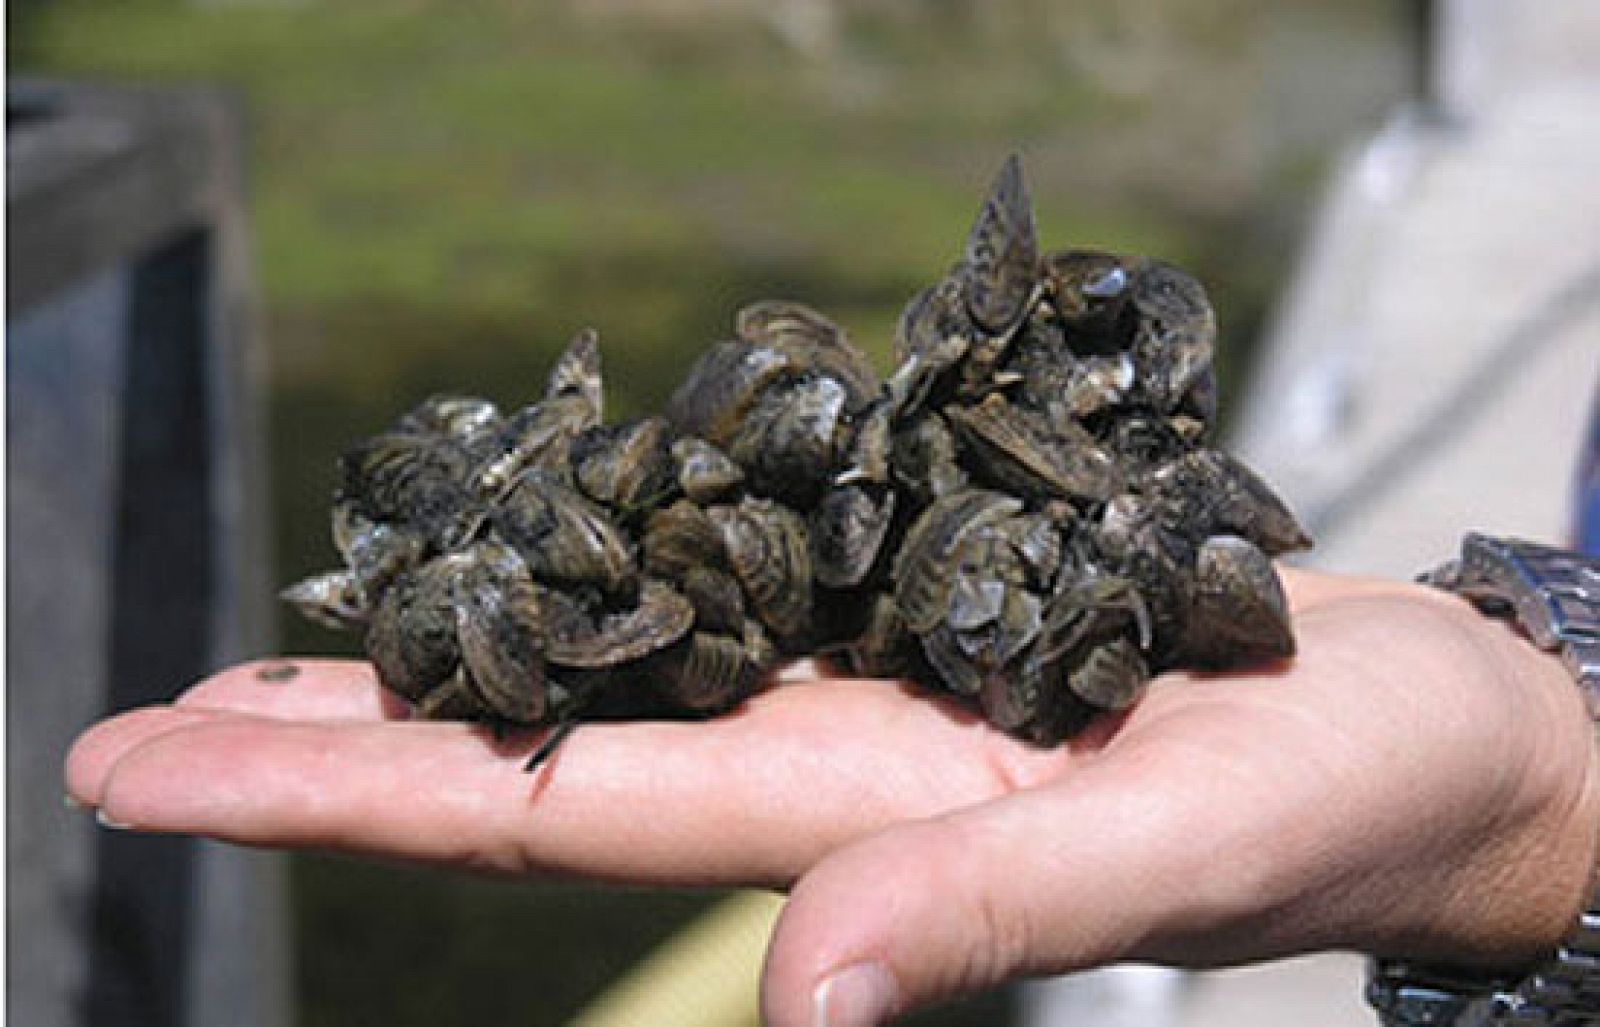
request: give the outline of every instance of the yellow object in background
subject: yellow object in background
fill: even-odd
[[[759,1024],[759,987],[762,962],[775,921],[784,904],[784,897],[768,892],[749,891],[731,895],[660,946],[570,1021],[571,1027],[633,1027],[640,1024],[667,1027],[754,1027]]]

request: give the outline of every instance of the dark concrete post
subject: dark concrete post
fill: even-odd
[[[222,97],[189,91],[125,91],[25,82],[8,86],[7,507],[7,727],[8,1019],[32,1025],[284,1025],[289,1023],[285,879],[281,858],[190,840],[105,832],[61,802],[60,767],[73,734],[105,713],[170,698],[178,688],[220,665],[270,648],[260,358],[252,337],[236,117]]]

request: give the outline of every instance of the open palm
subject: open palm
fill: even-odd
[[[779,685],[717,721],[584,724],[535,775],[520,768],[536,737],[500,738],[463,724],[411,721],[361,662],[299,661],[289,681],[257,664],[232,669],[194,687],[171,706],[136,710],[93,727],[68,757],[68,791],[117,825],[202,834],[246,844],[340,849],[504,873],[558,873],[648,883],[759,884],[795,888],[769,954],[765,1003],[774,1022],[811,1022],[814,1001],[880,1013],[1027,973],[1063,971],[1133,956],[1199,966],[1334,946],[1496,960],[1526,956],[1560,935],[1583,897],[1600,809],[1590,734],[1579,702],[1560,668],[1456,600],[1407,586],[1287,572],[1301,654],[1284,664],[1226,675],[1166,675],[1134,709],[1051,751],[1000,735],[974,716],[896,682],[823,679]]]

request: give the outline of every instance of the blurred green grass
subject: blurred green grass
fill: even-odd
[[[300,1023],[361,1027],[365,1025],[559,1023],[703,909],[711,897],[703,894],[486,880],[411,868],[376,867],[323,857],[301,857],[296,882],[316,896],[300,903],[298,933],[302,949]],[[323,957],[305,960],[306,946]]]
[[[952,261],[989,177],[1012,149],[1026,156],[1044,243],[1154,253],[1196,270],[1221,313],[1224,401],[1233,393],[1335,136],[1380,109],[1400,82],[1370,76],[1322,117],[1328,131],[1311,150],[1274,145],[1273,63],[1342,60],[1339,46],[1387,47],[1381,0],[1222,0],[1214,3],[1131,0],[1114,8],[1084,0],[899,0],[826,6],[836,15],[821,40],[792,33],[773,13],[785,5],[637,0],[405,0],[344,4],[299,0],[57,0],[7,9],[13,72],[215,86],[236,91],[246,114],[254,254],[270,361],[276,577],[286,581],[332,562],[325,514],[337,452],[430,391],[471,391],[517,406],[536,395],[551,357],[578,327],[602,331],[611,417],[657,408],[696,352],[726,331],[739,304],[770,295],[809,301],[835,316],[886,367],[890,328],[903,300]],[[561,1022],[633,958],[708,901],[705,896],[482,882],[305,857],[295,863],[300,1024]],[[281,635],[290,651],[330,651],[351,645],[285,617]],[[993,1023],[1004,1001],[992,999],[925,1022]],[[1313,21],[1286,59],[1277,21],[1285,10]]]
[[[252,116],[252,173],[261,282],[272,310],[369,302],[435,303],[478,317],[571,308],[563,263],[656,255],[663,264],[693,256],[702,276],[761,253],[800,259],[822,276],[875,284],[882,297],[866,304],[879,328],[909,286],[939,271],[986,180],[1006,151],[1040,132],[1065,135],[1096,118],[1091,90],[1061,71],[1025,84],[1016,60],[973,60],[955,44],[903,53],[891,47],[821,68],[754,25],[713,34],[713,47],[691,25],[645,37],[581,19],[549,0],[524,7],[491,3],[458,8],[440,4],[51,4],[22,28],[19,55],[26,66],[52,73],[222,83],[242,91]],[[1041,189],[1039,216],[1055,237],[1182,256],[1182,237],[1143,198],[1096,195],[1075,203]],[[669,300],[628,290],[629,310],[595,310],[593,319],[660,322],[651,305]],[[306,354],[294,337],[277,339],[289,374],[337,355]]]

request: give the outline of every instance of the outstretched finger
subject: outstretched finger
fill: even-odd
[[[80,735],[68,752],[63,771],[67,797],[76,804],[92,808],[100,806],[105,781],[112,768],[128,753],[156,737],[194,724],[212,721],[228,714],[206,709],[179,709],[169,706],[152,706],[134,710],[99,722]]]
[[[67,795],[73,802],[92,807],[100,806],[103,783],[111,768],[133,749],[158,736],[183,727],[228,716],[264,717],[288,720],[360,721],[403,720],[410,716],[405,704],[379,685],[369,664],[360,661],[317,659],[265,659],[227,668],[189,688],[170,705],[149,706],[125,712],[94,725],[76,739],[65,760],[64,773]]]
[[[529,731],[497,741],[487,730],[459,724],[302,721],[236,716],[197,721],[138,745],[112,767],[100,800],[109,819],[144,830],[197,833],[246,844],[327,848],[517,873],[535,869],[659,883],[786,883],[830,849],[896,820],[929,815],[998,795],[1033,755],[1020,752],[1010,768],[972,740],[987,728],[953,721],[928,704],[894,700],[889,687],[877,682],[832,682],[761,697],[740,713],[707,723],[636,722],[584,724],[535,775],[522,773],[522,763],[541,735]],[[880,744],[867,745],[858,732],[871,730]]]

